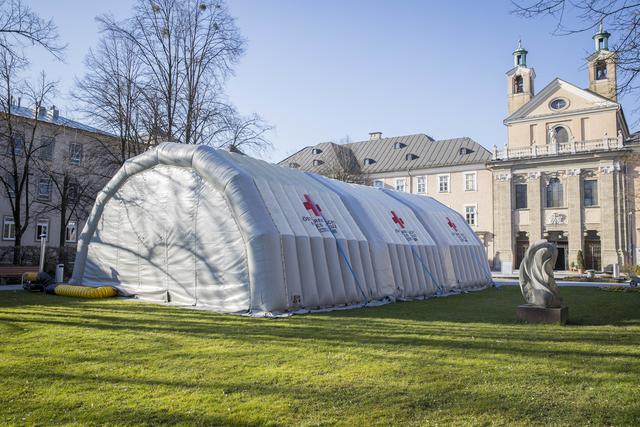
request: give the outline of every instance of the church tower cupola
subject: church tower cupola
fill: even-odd
[[[607,31],[603,29],[603,21],[600,22],[599,30],[593,37],[595,44],[595,52],[602,50],[608,51],[608,40],[611,34],[607,32]]]
[[[522,43],[519,39],[517,49],[513,52],[514,62],[514,66],[519,67],[517,66],[521,66],[526,67],[526,56],[528,52],[527,50],[522,47]]]
[[[514,67],[507,72],[508,96],[508,109],[509,115],[528,102],[534,96],[534,83],[535,73],[533,69],[527,66],[527,55],[528,51],[522,46],[522,42],[520,39],[516,48],[513,53]]]

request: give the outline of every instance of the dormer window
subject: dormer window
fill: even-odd
[[[290,163],[289,164],[289,168],[298,168],[301,166],[298,163],[292,162]]]
[[[371,165],[377,162],[373,159],[369,158],[365,158],[363,162],[365,166],[366,165]]]
[[[465,147],[461,147],[459,150],[459,154],[461,155],[465,155],[473,153],[475,151]]]
[[[322,150],[318,148],[313,148],[312,150],[312,154],[314,155],[321,154],[322,152]]]
[[[517,94],[518,93],[524,93],[523,77],[519,75],[518,75],[514,77],[513,84],[513,93]]]
[[[313,161],[313,166],[319,166],[323,164],[324,162],[321,160],[316,159],[314,160]]]
[[[393,146],[394,149],[401,149],[407,146],[405,145],[407,144],[404,144],[400,142],[395,142]]]
[[[595,72],[594,70],[596,80],[606,80],[607,78],[607,66],[605,61],[600,60],[595,63]]]
[[[410,153],[405,155],[405,159],[408,161],[416,159],[420,157],[412,153]]]

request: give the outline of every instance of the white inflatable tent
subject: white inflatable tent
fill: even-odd
[[[112,285],[123,293],[151,301],[198,307],[218,311],[259,315],[354,306],[404,299],[411,299],[488,286],[491,282],[484,253],[472,230],[465,224],[460,224],[458,230],[476,250],[464,252],[464,259],[452,255],[451,244],[434,231],[447,224],[428,223],[439,218],[424,212],[427,208],[372,188],[345,184],[268,163],[245,156],[201,146],[165,143],[126,162],[99,195],[81,234],[71,283],[93,286]],[[471,270],[462,264],[471,261],[479,267]],[[438,211],[456,213],[439,204]],[[452,275],[464,278],[452,284]]]

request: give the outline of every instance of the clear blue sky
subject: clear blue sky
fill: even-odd
[[[468,136],[487,147],[505,145],[506,133],[502,121],[506,114],[506,91],[505,72],[512,67],[512,53],[520,36],[529,52],[528,64],[536,69],[536,87],[539,91],[556,76],[586,88],[588,79],[583,59],[594,49],[590,33],[559,37],[551,35],[556,23],[550,18],[527,20],[511,14],[512,4],[508,1],[369,1],[229,0],[230,11],[236,17],[243,36],[248,40],[247,51],[227,85],[230,100],[244,113],[257,112],[277,128],[271,135],[274,148],[262,157],[277,161],[305,146],[349,136],[354,140],[366,139],[369,131],[382,131],[386,137],[424,132],[436,138]],[[32,49],[33,73],[45,68],[50,77],[60,81],[60,94],[56,103],[65,115],[73,116],[73,106],[67,96],[75,77],[84,74],[83,58],[99,37],[94,17],[108,11],[123,19],[130,13],[132,1],[114,0],[103,2],[80,0],[31,0],[30,4],[42,17],[52,17],[59,27],[62,39],[69,44],[65,63],[57,63],[37,49]],[[629,95],[622,103],[630,125],[638,119],[633,112],[640,103]]]

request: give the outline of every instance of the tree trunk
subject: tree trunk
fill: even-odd
[[[21,244],[22,234],[18,235],[17,228],[16,230],[13,254],[13,259],[12,263],[15,265],[20,265],[21,261]]]
[[[65,252],[66,230],[67,223],[66,216],[67,207],[68,201],[68,197],[69,177],[65,175],[63,181],[60,204],[60,217],[59,238],[58,259],[58,263],[64,264],[66,261]]]

